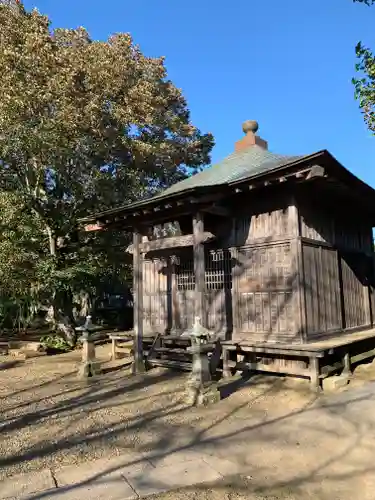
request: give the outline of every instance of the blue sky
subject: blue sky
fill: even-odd
[[[204,131],[210,131],[215,135],[216,144],[212,157],[214,163],[233,151],[234,142],[242,137],[241,124],[246,119],[257,119],[260,125],[259,134],[269,142],[269,149],[275,152],[289,154],[307,154],[325,148],[335,155],[339,161],[375,188],[375,138],[367,131],[354,96],[351,79],[354,74],[355,44],[360,40],[375,48],[374,24],[375,10],[348,0],[270,0],[246,1],[202,0],[176,1],[168,0],[128,2],[124,0],[63,0],[25,0],[26,8],[35,7],[51,17],[54,26],[69,27],[85,26],[94,39],[106,39],[112,32],[130,32],[145,54],[152,56],[164,55],[170,78],[182,89],[188,101],[193,123]]]

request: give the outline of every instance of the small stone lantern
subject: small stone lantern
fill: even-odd
[[[185,336],[190,336],[192,345],[187,349],[193,354],[192,367],[192,371],[188,378],[187,385],[188,402],[194,404],[200,405],[218,401],[220,398],[220,394],[216,387],[212,382],[208,354],[212,350],[212,346],[208,342],[210,334],[209,330],[203,327],[199,317],[195,317],[195,321],[191,330],[182,335]]]
[[[78,376],[81,378],[95,377],[101,373],[100,362],[96,360],[95,351],[95,347],[94,338],[92,334],[93,328],[91,316],[87,316],[86,320],[84,325],[76,328],[76,332],[82,332],[80,339],[82,343],[82,359],[78,371]]]

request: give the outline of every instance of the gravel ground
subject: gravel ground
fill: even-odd
[[[299,434],[296,438],[295,423],[287,417],[308,412],[316,402],[316,397],[309,393],[307,383],[268,377],[255,377],[219,403],[205,408],[193,408],[186,405],[184,387],[186,374],[175,373],[160,369],[155,369],[142,376],[130,376],[125,368],[105,374],[95,381],[87,383],[78,380],[75,374],[81,353],[75,352],[57,356],[46,356],[20,361],[0,356],[0,479],[20,473],[48,468],[54,469],[99,458],[121,455],[135,451],[162,455],[171,450],[181,450],[198,445],[203,452],[206,446],[225,457],[225,452],[241,454],[246,462],[244,439],[250,439],[253,452],[259,448],[265,461],[254,473],[270,482],[272,473],[266,466],[274,463],[289,464],[285,469],[289,474],[302,473],[314,462],[314,453],[320,453],[321,436],[311,425],[309,441],[305,444],[311,454],[310,464],[304,460],[300,444],[305,438],[302,423],[298,428]],[[247,478],[238,477],[210,487],[197,487],[156,496],[154,500],[226,500],[256,500],[324,498],[279,486],[276,492],[251,493]],[[360,385],[366,380],[375,378],[374,369],[359,369],[353,386]],[[327,456],[341,439],[333,434],[334,429],[323,438]],[[104,361],[109,359],[109,346],[101,346],[97,351],[98,357]],[[343,438],[350,432],[349,424],[344,422],[341,430]]]
[[[148,500],[302,500],[323,500],[323,496],[312,496],[299,490],[293,492],[290,488],[279,488],[264,494],[252,492],[252,488],[250,480],[245,477],[240,476],[211,485],[200,487],[195,486],[148,497]]]
[[[205,433],[226,421],[229,425],[234,420],[247,418],[249,406],[253,407],[253,414],[265,415],[271,411],[273,416],[298,408],[311,399],[311,395],[283,388],[281,379],[261,379],[266,381],[240,390],[218,405],[213,405],[208,408],[191,408],[184,403],[184,384],[186,375],[159,369],[153,370],[142,376],[130,377],[124,369],[105,374],[96,381],[87,383],[76,380],[75,371],[80,356],[79,351],[57,356],[47,356],[16,362],[4,357],[0,359],[0,479],[17,473],[49,467],[53,468],[107,456],[123,454],[128,450],[145,451],[176,449],[204,440]],[[97,351],[98,357],[107,361],[109,356],[109,346],[101,346]],[[284,403],[280,408],[280,400],[272,397],[276,392],[281,394]]]

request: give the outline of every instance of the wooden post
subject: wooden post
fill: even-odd
[[[116,360],[117,358],[117,348],[116,350],[117,345],[115,344],[117,344],[117,340],[113,339],[112,340],[112,354],[111,358],[112,360]]]
[[[203,239],[204,227],[203,214],[199,212],[193,217],[193,232],[194,244],[193,249],[195,281],[195,316],[200,318],[202,326],[205,326],[205,257]]]
[[[232,274],[232,288],[231,292],[232,298],[232,302],[233,330],[230,338],[234,338],[232,336],[240,331],[241,322],[240,317],[240,313],[239,300],[240,296],[238,286],[239,288],[240,268],[238,258],[239,253],[238,248],[231,248],[231,258],[235,263],[231,270]]]
[[[351,373],[351,366],[350,353],[348,352],[346,352],[343,357],[343,364],[344,368],[342,374],[343,375],[349,377],[350,377]]]
[[[320,367],[319,358],[315,357],[311,357],[310,360],[310,373],[311,391],[316,392],[320,392],[322,387],[321,386],[321,380],[319,376],[320,374]]]
[[[143,352],[143,270],[142,255],[140,251],[141,238],[141,234],[136,228],[133,235],[133,244],[134,248],[133,253],[133,292],[134,296],[133,300],[134,308],[134,343],[133,348],[134,354],[133,373],[141,373],[145,371],[145,366]]]
[[[303,259],[303,252],[301,237],[296,237],[291,243],[292,254],[293,258],[292,262],[293,278],[293,298],[296,311],[295,318],[295,330],[301,343],[305,343],[307,340],[307,329],[305,295],[305,287],[304,283],[305,281]]]
[[[230,378],[231,376],[231,371],[229,366],[230,358],[230,350],[223,346],[222,354],[223,362],[223,370],[222,375],[223,373],[223,378]]]
[[[293,272],[294,276],[293,281],[293,295],[297,312],[294,318],[297,318],[296,331],[302,344],[307,341],[307,323],[306,314],[305,291],[305,278],[304,269],[303,250],[301,236],[302,238],[301,217],[299,207],[299,200],[294,196],[292,196],[288,213],[290,233],[294,239],[292,242],[293,266]]]

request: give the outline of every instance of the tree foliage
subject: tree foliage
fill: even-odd
[[[364,117],[364,119],[369,129],[373,133],[375,133],[375,58],[371,49],[366,46],[361,42],[358,42],[355,49],[357,58],[356,69],[358,76],[352,79],[355,87],[355,95],[359,102],[359,105]],[[356,3],[363,3],[369,6],[374,4],[375,0],[352,0]]]
[[[353,0],[354,3],[364,3],[366,5],[370,6],[374,4],[375,2],[375,0]]]
[[[111,233],[77,235],[77,220],[85,215],[145,197],[185,177],[188,169],[195,170],[208,163],[213,141],[211,134],[202,134],[191,122],[186,102],[180,90],[168,79],[163,58],[146,57],[128,34],[115,34],[106,41],[93,41],[84,28],[51,30],[49,19],[35,10],[28,12],[21,2],[10,5],[0,3],[0,70],[2,77],[0,104],[0,211],[5,229],[0,237],[0,278],[6,276],[1,286],[20,291],[33,289],[64,316],[68,316],[74,291],[94,288],[105,278],[122,275],[129,271],[129,264],[123,260],[127,235]]]

